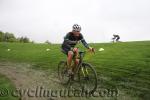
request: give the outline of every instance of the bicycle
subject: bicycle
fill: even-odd
[[[94,93],[92,92],[96,91],[97,87],[97,74],[94,68],[91,64],[87,63],[84,62],[83,59],[86,53],[86,51],[80,51],[79,54],[79,58],[78,56],[79,62],[79,64],[75,67],[76,72],[75,72],[73,77],[76,77],[74,76],[77,75],[77,81],[81,87],[81,88],[88,89],[89,91],[89,93]],[[68,77],[67,70],[68,72],[67,68],[68,70],[67,65],[67,61],[60,61],[58,65],[58,76],[62,84],[67,85],[71,83],[71,81],[76,81],[76,80],[73,80],[72,77],[72,76],[69,75]],[[75,60],[75,58],[72,59]]]

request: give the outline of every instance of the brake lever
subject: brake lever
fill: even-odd
[[[95,50],[96,49],[92,48],[92,51],[95,55]]]

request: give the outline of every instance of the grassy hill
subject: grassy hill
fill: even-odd
[[[150,99],[150,41],[143,41],[139,42],[133,42],[111,43],[105,43],[89,44],[96,49],[96,51],[95,55],[91,54],[87,54],[85,57],[85,61],[92,64],[95,68],[98,74],[99,84],[99,88],[116,88],[123,91],[127,94],[131,95],[133,97],[138,98],[142,100],[146,100]],[[0,61],[22,62],[24,62],[32,64],[35,69],[49,70],[52,72],[57,71],[57,65],[60,60],[66,59],[65,55],[64,54],[60,52],[60,45],[58,44],[52,44],[50,45],[46,44],[42,44],[10,43],[0,43]],[[85,50],[84,46],[78,45],[81,49],[81,50]],[[103,52],[98,51],[101,47],[105,49]],[[45,50],[47,49],[51,49],[49,51]]]
[[[13,83],[11,83],[11,82],[8,78],[3,75],[0,74],[0,100],[17,100],[20,98],[11,96],[9,92],[13,89],[15,88]]]

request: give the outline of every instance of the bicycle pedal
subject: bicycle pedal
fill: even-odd
[[[68,77],[70,77],[70,79],[74,81],[75,79],[74,78],[74,74],[72,74]]]
[[[89,77],[88,76],[83,78],[86,80],[89,80]]]

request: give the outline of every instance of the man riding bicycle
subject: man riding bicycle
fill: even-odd
[[[120,36],[116,34],[113,34],[113,39],[112,37],[113,42],[118,42],[120,38]]]
[[[81,26],[77,24],[74,24],[72,28],[72,31],[66,34],[66,37],[65,35],[63,43],[61,47],[62,48],[62,52],[66,54],[67,55],[67,59],[68,73],[70,74],[74,74],[74,67],[76,67],[78,65],[79,61],[78,59],[75,59],[74,64],[76,66],[71,66],[72,61],[73,57],[77,57],[78,53],[78,49],[76,48],[74,48],[77,43],[79,43],[80,40],[84,46],[91,51],[93,51],[93,48],[89,46],[83,37],[84,36],[80,33],[81,29]]]

